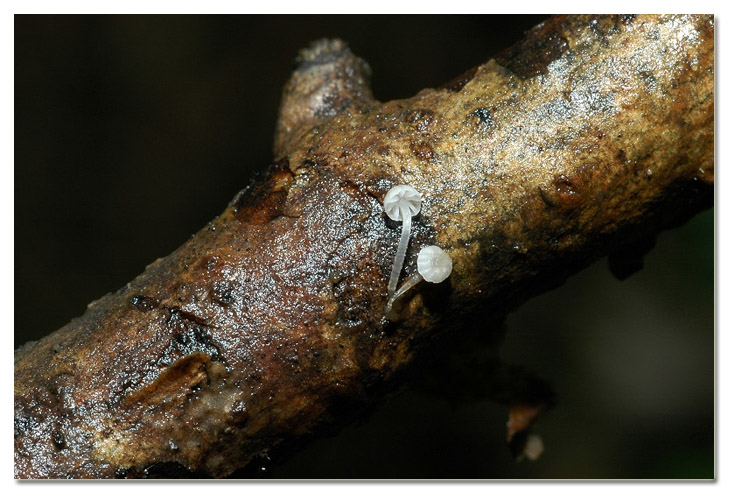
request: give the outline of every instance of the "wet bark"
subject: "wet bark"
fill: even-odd
[[[297,448],[314,435],[342,424],[395,390],[430,352],[447,342],[467,342],[473,338],[498,340],[498,325],[506,313],[534,295],[559,285],[571,274],[607,254],[617,276],[629,275],[660,230],[676,225],[714,203],[714,28],[712,16],[559,16],[537,26],[519,44],[439,88],[423,90],[413,98],[382,103],[374,100],[368,86],[369,68],[340,41],[321,41],[302,51],[298,67],[285,89],[274,145],[276,160],[256,183],[240,192],[227,209],[170,256],[156,261],[125,287],[90,304],[87,312],[43,340],[25,345],[15,353],[15,476],[21,478],[62,477],[227,476],[262,459]],[[419,284],[399,306],[399,321],[385,319],[386,285],[401,228],[383,214],[382,197],[395,184],[410,184],[423,194],[422,210],[416,218],[402,279],[415,271],[415,255],[423,245],[436,244],[451,254],[454,269],[450,279],[440,285]],[[527,404],[518,411],[539,411],[548,393],[525,385],[522,391],[495,398]]]

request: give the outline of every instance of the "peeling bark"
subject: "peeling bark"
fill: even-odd
[[[506,313],[534,295],[561,284],[569,276],[602,256],[611,255],[613,271],[622,276],[633,271],[658,232],[713,204],[714,29],[712,16],[559,16],[537,26],[516,46],[437,89],[425,89],[411,99],[376,102],[367,86],[369,70],[341,41],[319,41],[301,53],[299,66],[285,89],[274,145],[276,160],[256,183],[241,192],[223,213],[172,254],[151,264],[144,273],[118,291],[90,304],[85,314],[44,339],[21,347],[15,354],[15,476],[21,478],[63,477],[226,476],[274,452],[293,448],[320,431],[342,424],[398,386],[421,358],[445,342],[469,340],[468,322],[481,321],[480,338],[496,338],[497,326]],[[415,219],[404,275],[414,272],[415,254],[424,245],[437,244],[451,254],[455,271],[444,284],[419,286],[401,305],[399,322],[385,320],[386,287],[400,229],[383,214],[382,199],[393,184],[410,184],[423,194],[422,211]],[[502,399],[516,403],[512,413],[540,410],[547,393],[530,406],[531,391]],[[533,419],[532,412],[511,426],[512,436]]]

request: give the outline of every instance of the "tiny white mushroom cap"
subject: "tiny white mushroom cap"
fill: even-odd
[[[451,275],[452,267],[452,262],[450,257],[444,250],[437,246],[433,245],[422,248],[419,253],[417,259],[417,266],[418,272],[427,282],[436,283],[442,282]]]
[[[409,185],[397,185],[389,190],[385,197],[383,206],[388,217],[395,221],[401,221],[407,216],[414,216],[418,214],[421,208],[421,194]]]
[[[524,449],[523,453],[525,457],[531,461],[536,461],[541,455],[544,451],[545,447],[542,438],[537,434],[532,433],[528,437]]]

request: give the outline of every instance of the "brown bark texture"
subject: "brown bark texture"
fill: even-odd
[[[241,191],[226,210],[172,254],[156,261],[125,287],[90,304],[86,313],[50,335],[15,352],[15,476],[19,478],[89,478],[193,475],[222,478],[352,418],[402,383],[424,356],[448,342],[495,335],[503,316],[530,297],[561,284],[566,277],[607,254],[616,274],[626,276],[659,231],[679,223],[714,203],[714,21],[712,16],[638,16],[557,16],[535,27],[515,46],[439,88],[423,90],[412,98],[379,103],[368,88],[369,68],[340,41],[322,40],[301,52],[298,65],[285,89],[274,144],[275,161],[255,183]],[[398,304],[399,321],[385,319],[386,287],[401,228],[385,216],[382,201],[390,187],[408,183],[423,195],[422,211],[413,220],[413,232],[401,281],[415,270],[416,254],[423,245],[436,244],[450,253],[454,272],[443,284],[419,284]]]

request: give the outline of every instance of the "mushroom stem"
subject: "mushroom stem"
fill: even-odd
[[[409,241],[411,228],[411,215],[407,213],[403,215],[403,222],[401,235],[398,246],[388,286],[388,295],[390,299],[395,292],[402,268]]]
[[[408,278],[400,288],[391,295],[387,303],[385,312],[386,318],[393,320],[397,315],[393,310],[393,304],[404,294],[414,286],[423,280],[423,277],[420,273],[416,272]]]

